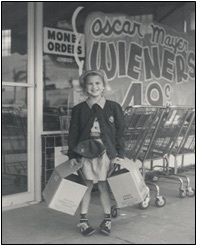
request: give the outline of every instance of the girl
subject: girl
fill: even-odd
[[[102,71],[95,71],[91,70],[84,73],[79,79],[80,85],[88,96],[87,100],[73,107],[72,111],[70,128],[69,130],[68,145],[69,147],[68,154],[70,161],[70,166],[77,165],[78,161],[83,162],[82,172],[86,180],[88,188],[86,194],[85,194],[80,207],[81,211],[80,216],[81,216],[79,225],[81,233],[86,236],[93,234],[96,230],[90,226],[87,215],[91,197],[91,193],[94,183],[98,181],[98,188],[100,192],[100,198],[104,214],[103,220],[99,227],[100,231],[105,234],[109,235],[111,228],[111,206],[107,181],[107,175],[111,167],[109,164],[117,158],[124,158],[124,117],[122,109],[118,103],[108,100],[106,100],[103,94],[108,85],[105,75]]]

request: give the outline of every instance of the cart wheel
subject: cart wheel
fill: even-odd
[[[147,200],[144,201],[140,203],[139,204],[139,208],[142,209],[147,209],[149,206],[149,201],[145,201]]]
[[[195,189],[191,187],[188,187],[186,193],[186,195],[190,197],[194,197],[195,195]]]
[[[186,196],[186,190],[184,189],[185,190],[180,190],[179,192],[179,196],[182,198],[185,198]]]
[[[159,177],[155,176],[153,176],[152,180],[153,182],[157,182],[159,179]]]
[[[155,201],[155,205],[158,207],[163,207],[166,203],[166,199],[162,196],[160,196],[156,198]]]
[[[114,218],[116,218],[118,214],[118,213],[117,209],[115,205],[114,204],[111,208],[111,216]]]

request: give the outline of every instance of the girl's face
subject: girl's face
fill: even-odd
[[[91,75],[86,78],[86,91],[89,96],[93,97],[97,97],[101,95],[102,95],[102,94],[104,90],[104,84],[102,78],[98,75]]]

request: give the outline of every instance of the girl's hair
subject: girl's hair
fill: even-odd
[[[109,87],[106,75],[105,75],[104,71],[100,70],[89,70],[87,71],[80,76],[79,81],[81,88],[82,86],[83,91],[87,90],[86,89],[86,81],[87,83],[86,79],[90,76],[98,76],[102,79],[104,86],[106,90],[110,90]]]

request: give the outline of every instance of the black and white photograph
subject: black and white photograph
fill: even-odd
[[[196,137],[196,53],[196,1],[1,1],[1,85],[1,195],[2,208],[1,231],[1,245],[192,245],[196,245],[196,199],[195,195],[196,175]]]

